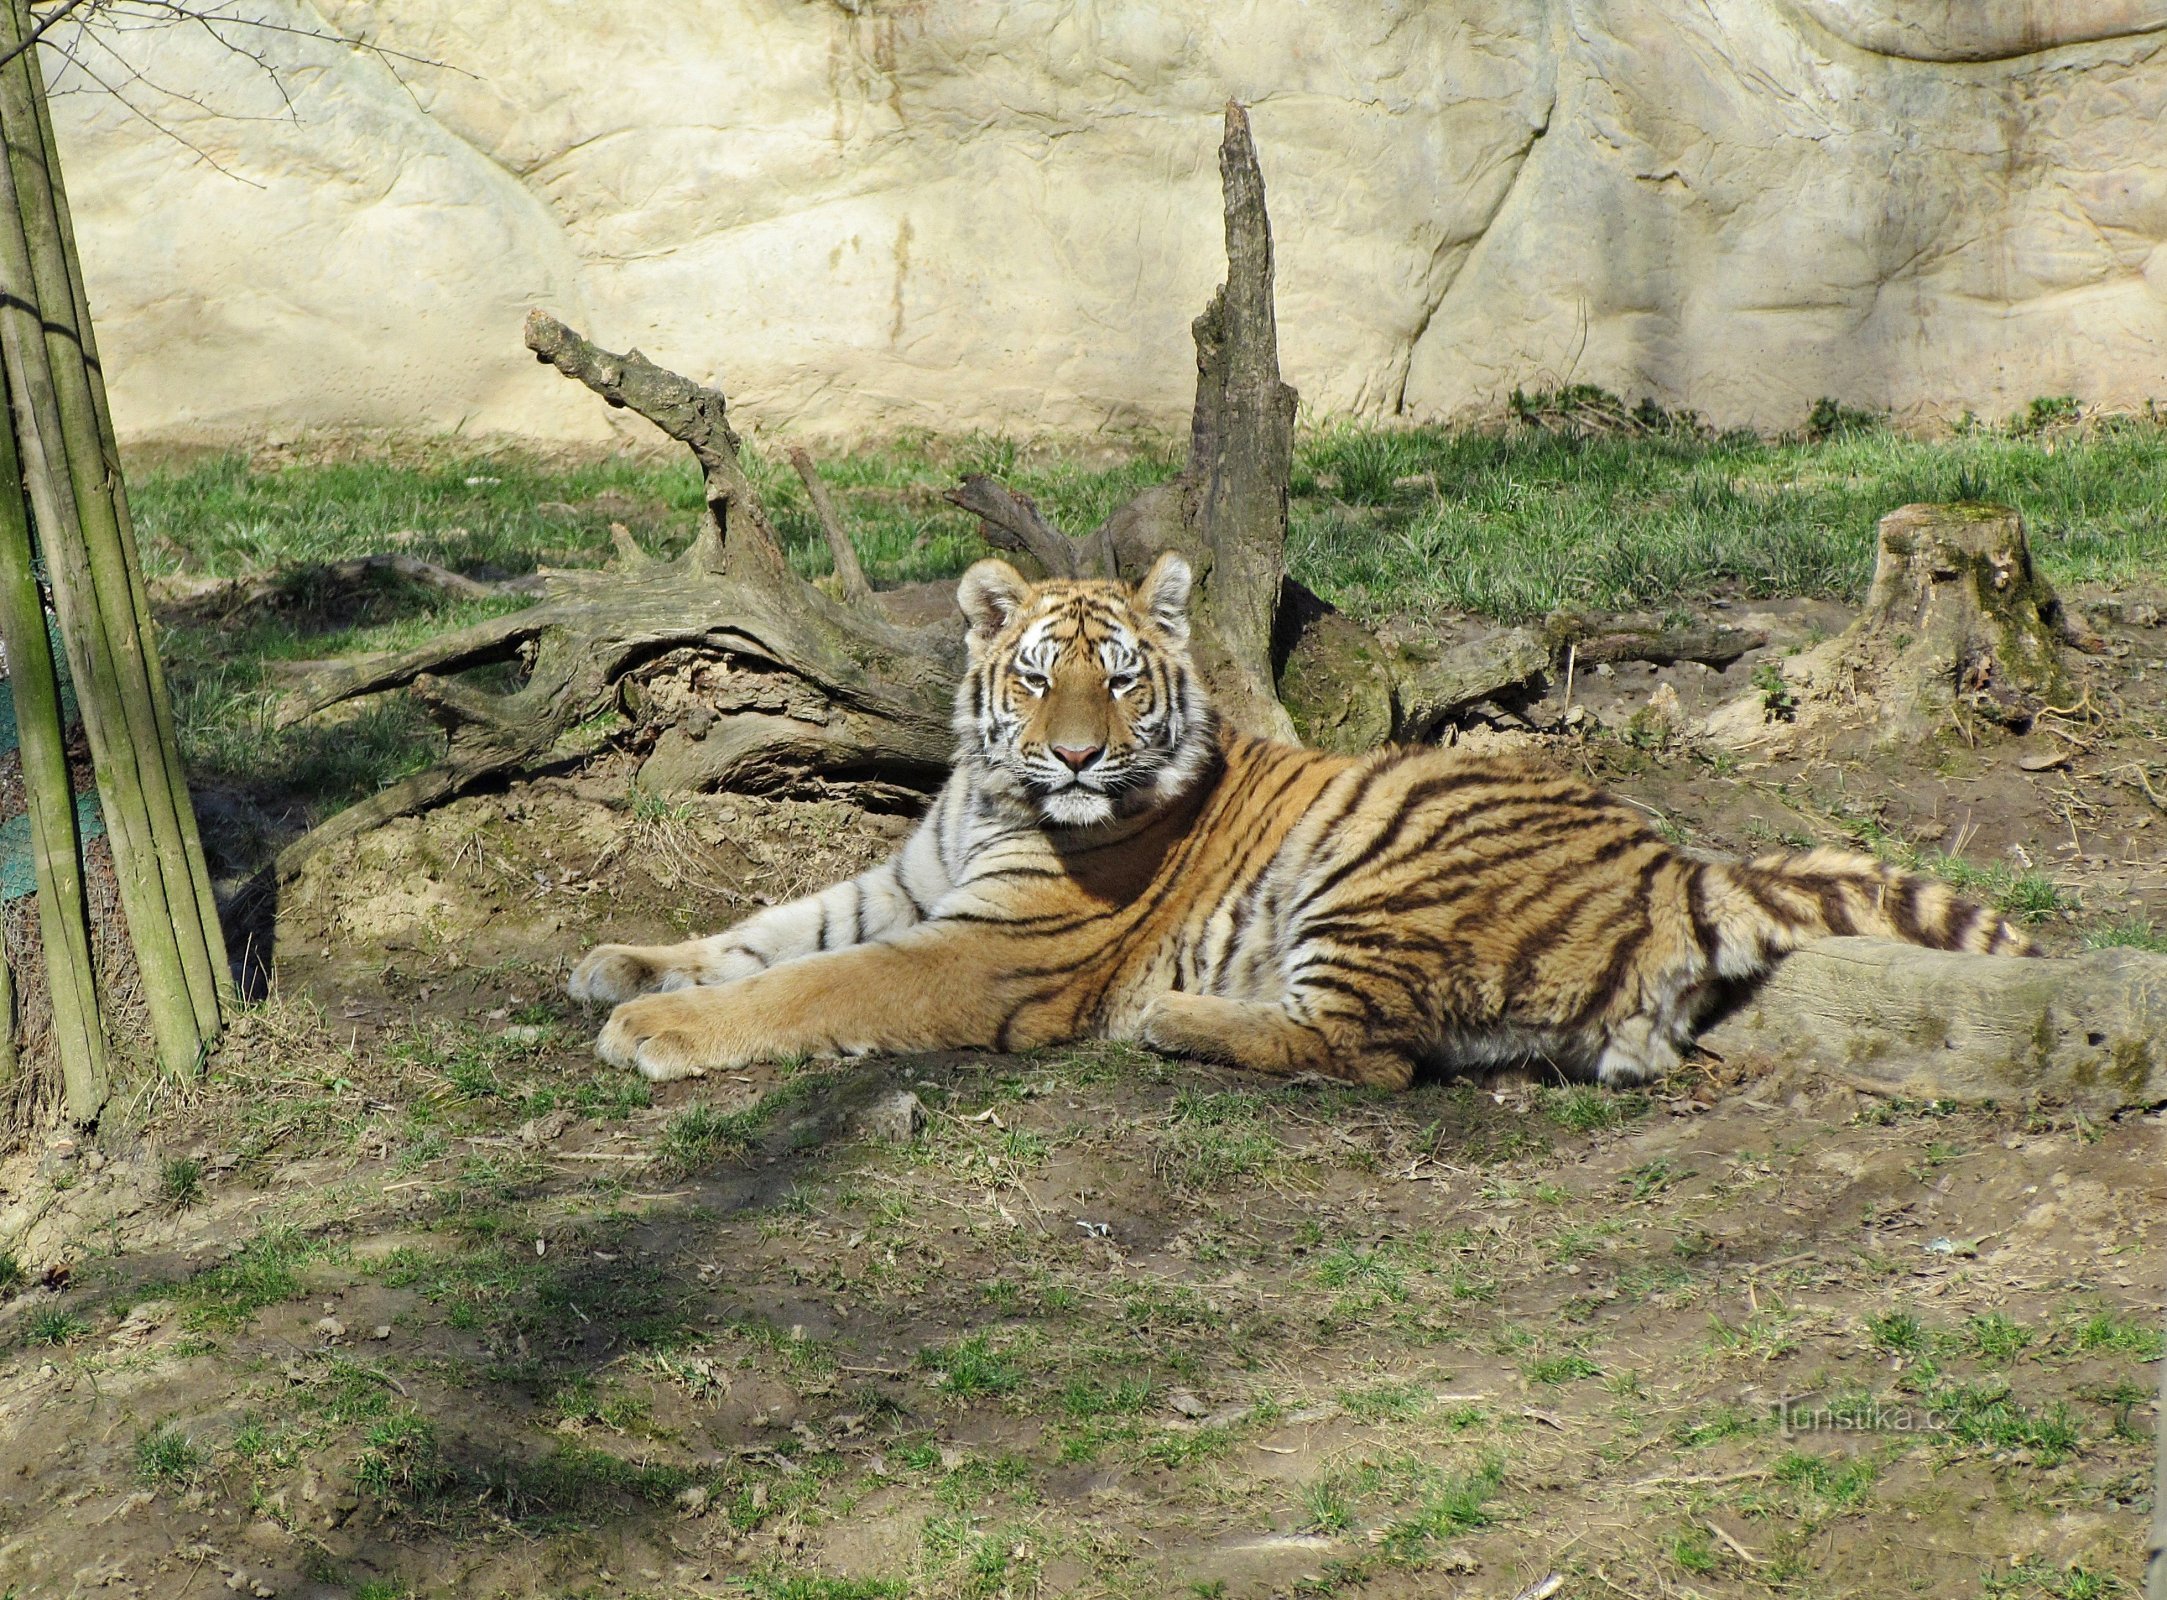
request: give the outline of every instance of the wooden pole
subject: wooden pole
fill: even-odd
[[[12,430],[0,425],[0,640],[5,646],[31,830],[40,928],[55,1040],[69,1113],[78,1122],[90,1121],[104,1104],[109,1075],[107,1044],[99,1014],[75,807],[66,756],[60,699],[43,604],[33,565],[28,512]],[[12,1003],[7,1020],[12,1051]]]
[[[238,1003],[232,967],[178,743],[162,662],[155,647],[154,626],[96,339],[42,72],[31,50],[36,92],[31,98],[55,209],[74,316],[96,421],[103,470],[110,490],[137,633],[142,639],[163,764],[196,903],[196,920],[221,1014]],[[17,28],[27,25],[17,4]]]
[[[116,873],[159,1056],[170,1071],[192,1072],[219,1028],[222,963],[203,924],[207,884],[182,816],[186,790],[168,757],[172,725],[144,636],[140,576],[133,574],[100,399],[93,388],[79,313],[80,285],[55,192],[39,107],[44,90],[34,51],[24,51],[0,70],[0,130],[8,147],[0,175],[0,330],[29,502],[50,574],[111,834]],[[18,42],[28,25],[22,0],[0,7],[0,49]]]

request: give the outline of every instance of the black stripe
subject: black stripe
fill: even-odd
[[[861,941],[862,931],[862,913],[863,891],[854,878],[849,884],[852,891],[851,933],[848,944],[853,947]]]
[[[1704,881],[1709,870],[1706,863],[1694,862],[1689,865],[1685,885],[1686,907],[1693,936],[1704,959],[1712,965],[1715,961],[1719,950],[1720,933],[1708,916],[1704,898]]]
[[[1633,933],[1619,935],[1614,942],[1608,959],[1588,997],[1567,1025],[1576,1028],[1586,1026],[1607,1004],[1614,995],[1632,958],[1652,934],[1651,898],[1654,878],[1661,869],[1669,864],[1669,856],[1659,856],[1642,867],[1632,901],[1633,919],[1638,925]]]
[[[820,910],[820,921],[815,943],[816,949],[823,950],[827,948],[826,939],[828,928],[828,913],[824,895],[815,898]]]
[[[1554,913],[1516,941],[1501,967],[1507,984],[1517,986],[1531,978],[1528,963],[1555,943],[1591,901],[1616,885],[1607,879],[1585,886],[1567,900],[1563,909]],[[1608,840],[1589,857],[1572,865],[1576,874],[1605,864],[1644,840],[1628,837]],[[1657,848],[1643,876],[1652,876],[1652,869],[1668,858],[1668,850]],[[1508,914],[1502,905],[1499,914]]]

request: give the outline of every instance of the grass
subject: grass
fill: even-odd
[[[204,1451],[174,1425],[164,1425],[146,1432],[139,1438],[135,1453],[136,1478],[147,1485],[161,1487],[185,1485],[201,1471],[207,1459]]]
[[[2085,930],[2082,943],[2086,949],[2128,948],[2155,954],[2167,954],[2167,931],[2159,928],[2153,919],[2132,915],[2115,921],[2101,924]]]
[[[23,1338],[27,1345],[56,1347],[68,1345],[90,1332],[90,1322],[74,1312],[58,1308],[46,1308],[34,1313],[24,1321]]]
[[[2102,1310],[2087,1314],[2072,1330],[2071,1342],[2078,1351],[2086,1353],[2101,1352],[2132,1356],[2144,1362],[2157,1361],[2167,1349],[2167,1333],[2154,1322],[2142,1321],[2119,1312]]]
[[[943,1391],[953,1397],[997,1396],[1013,1392],[1023,1385],[1025,1374],[1022,1367],[1011,1355],[993,1349],[987,1334],[976,1334],[950,1345],[929,1347],[919,1352],[919,1364],[937,1374]]]
[[[1328,428],[1297,441],[1289,561],[1295,575],[1340,606],[1363,615],[1466,611],[1520,621],[1565,608],[1662,608],[1706,599],[1710,593],[1860,596],[1870,572],[1876,518],[1911,500],[1992,499],[2025,513],[2041,565],[2055,582],[2124,580],[2167,563],[2167,528],[2154,513],[2167,489],[2167,428],[2113,419],[2076,430],[1976,429],[1942,441],[1909,438],[1836,407],[1845,424],[1782,440],[1663,427],[1632,435],[1588,431]],[[323,564],[398,550],[483,579],[603,563],[616,521],[657,554],[681,548],[695,528],[701,489],[689,462],[616,459],[571,467],[449,448],[434,457],[256,468],[236,456],[134,474],[131,489],[151,574],[205,579],[277,574],[274,597],[229,616],[169,602],[161,630],[187,760],[199,785],[247,788],[307,819],[324,815],[437,758],[442,737],[407,697],[395,695],[285,729],[273,726],[283,663],[403,646],[519,602],[457,600],[389,575],[358,588],[325,582]],[[908,442],[831,459],[822,465],[868,571],[880,583],[950,576],[985,552],[972,519],[939,498],[964,472],[991,471],[1033,497],[1056,524],[1083,531],[1178,464],[1163,446],[1085,462],[1006,439]],[[750,467],[797,569],[818,578],[830,562],[800,485],[780,459],[754,453]]]
[[[189,1305],[187,1320],[190,1327],[231,1330],[242,1327],[262,1308],[296,1298],[304,1291],[298,1270],[305,1263],[323,1253],[324,1245],[292,1230],[272,1229],[245,1244],[225,1262],[196,1274],[181,1286],[181,1294]]]
[[[174,1157],[163,1161],[160,1171],[160,1188],[162,1197],[168,1205],[177,1210],[188,1208],[198,1203],[203,1195],[204,1162],[194,1157]]]

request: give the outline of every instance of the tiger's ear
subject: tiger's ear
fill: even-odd
[[[1185,642],[1189,635],[1187,610],[1193,579],[1191,565],[1178,553],[1170,550],[1161,554],[1133,590],[1135,601],[1170,638],[1177,642]]]
[[[966,571],[958,585],[957,602],[969,623],[971,635],[982,642],[992,640],[1005,626],[1029,594],[1031,586],[1021,573],[1005,561],[994,558],[977,562]]]

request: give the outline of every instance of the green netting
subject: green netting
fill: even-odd
[[[0,902],[11,901],[34,893],[36,885],[29,816],[20,812],[0,820]],[[53,618],[47,620],[58,684],[64,726],[73,727],[79,719],[77,700]],[[11,680],[0,678],[0,760],[17,753],[19,745]],[[102,814],[94,792],[76,796],[76,811],[80,836],[86,843],[105,832]]]

